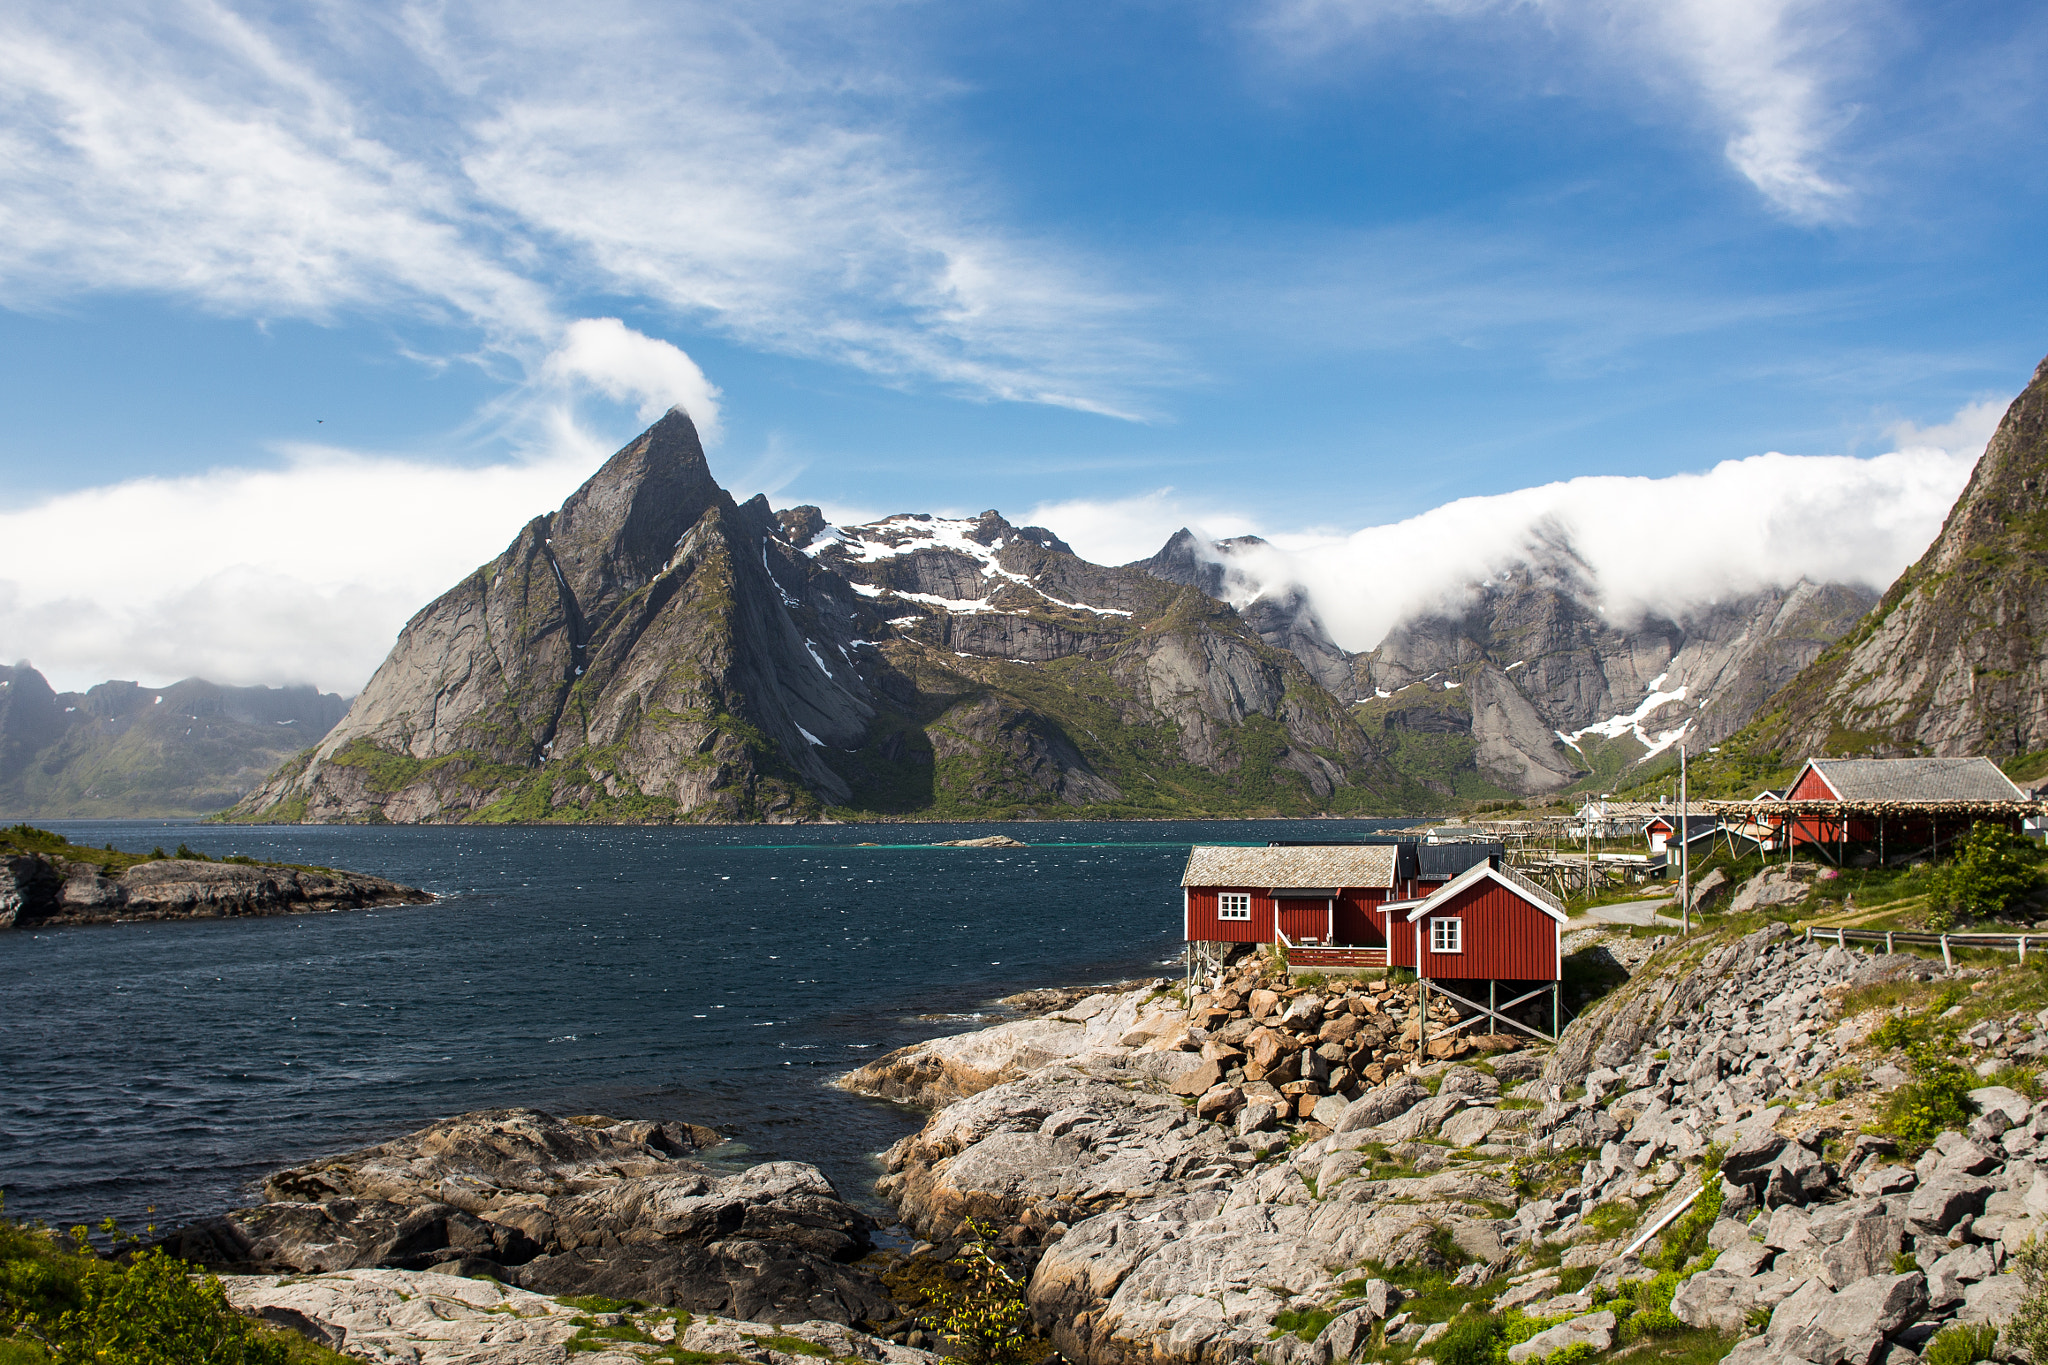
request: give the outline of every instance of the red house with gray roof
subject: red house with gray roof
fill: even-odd
[[[1556,984],[1561,978],[1561,938],[1565,908],[1546,890],[1507,867],[1498,845],[1437,846],[1426,850],[1406,841],[1385,844],[1246,847],[1194,846],[1183,874],[1184,930],[1194,971],[1195,949],[1234,944],[1281,945],[1291,967],[1406,967],[1440,991],[1481,1015],[1530,1031],[1527,1023],[1498,1014],[1543,992],[1552,995],[1552,1028],[1556,1022]],[[1468,990],[1487,999],[1483,1005],[1456,992]],[[1500,1004],[1502,984],[1515,999]]]

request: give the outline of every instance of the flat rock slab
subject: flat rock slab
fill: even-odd
[[[667,1356],[674,1346],[709,1354],[727,1352],[762,1365],[813,1365],[818,1354],[898,1365],[932,1365],[937,1356],[877,1339],[833,1323],[811,1322],[774,1325],[744,1321],[694,1322],[670,1314],[596,1315],[545,1296],[489,1281],[427,1272],[363,1269],[309,1277],[226,1276],[221,1283],[235,1308],[298,1332],[327,1347],[381,1365],[625,1365]],[[582,1333],[601,1315],[606,1326],[632,1325],[654,1339],[648,1342],[593,1341]]]

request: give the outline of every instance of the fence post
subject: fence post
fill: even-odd
[[[1952,969],[1952,962],[1949,944],[1949,937],[1945,932],[1941,937],[1941,946],[1945,969]]]
[[[1838,927],[1837,932],[1837,947],[1845,947],[1845,942],[1844,931]]]
[[[1804,936],[1805,941],[1809,943],[1812,941],[1812,926],[1809,925],[1805,927]]]
[[[1887,955],[1893,955],[1893,938],[1892,931],[1886,931],[1885,935],[1886,951]]]
[[[2020,965],[2024,965],[2026,957],[2027,941],[2027,936],[2021,935],[2018,939],[2018,960]]]

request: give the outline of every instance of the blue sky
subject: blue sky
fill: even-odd
[[[1311,546],[1476,498],[1577,479],[1698,474],[1768,452],[1865,458],[1925,447],[1930,464],[1881,486],[1925,502],[1862,561],[1784,564],[1883,581],[1924,544],[1997,413],[2048,349],[2042,129],[2048,16],[2039,6],[1762,0],[1265,0],[1261,3],[239,5],[21,6],[0,19],[0,487],[0,648],[76,685],[110,675],[360,685],[404,617],[564,493],[669,400],[715,422],[714,467],[732,488],[856,516],[906,510],[1064,514],[1059,530],[1098,558],[1134,556],[1183,521]],[[1332,612],[1369,587],[1362,578],[1321,589]],[[1358,648],[1391,609],[1352,614]],[[1840,496],[1867,504],[1869,481],[1851,470]]]

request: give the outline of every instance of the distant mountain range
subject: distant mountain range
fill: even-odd
[[[8,819],[198,815],[220,811],[256,787],[285,760],[326,735],[348,710],[347,699],[306,687],[224,687],[197,678],[154,689],[126,681],[104,682],[83,693],[55,691],[35,668],[0,666],[0,816]]]
[[[1568,547],[1478,590],[1461,618],[1410,621],[1365,655],[1337,647],[1295,590],[1229,604],[1231,558],[1245,542],[1204,543],[1184,530],[1150,559],[1119,567],[1090,564],[1046,528],[1014,526],[993,510],[968,520],[907,513],[862,526],[830,526],[817,508],[739,504],[711,479],[693,424],[677,410],[619,452],[557,511],[535,518],[502,554],[419,612],[340,724],[236,805],[230,818],[250,820],[786,820],[834,817],[1188,816],[1408,813],[1447,806],[1447,798],[1548,792],[1607,777],[1690,723],[1696,733],[1727,733],[1860,616],[1873,595],[1811,583],[1716,606],[1689,619],[1613,628],[1584,602]]]

